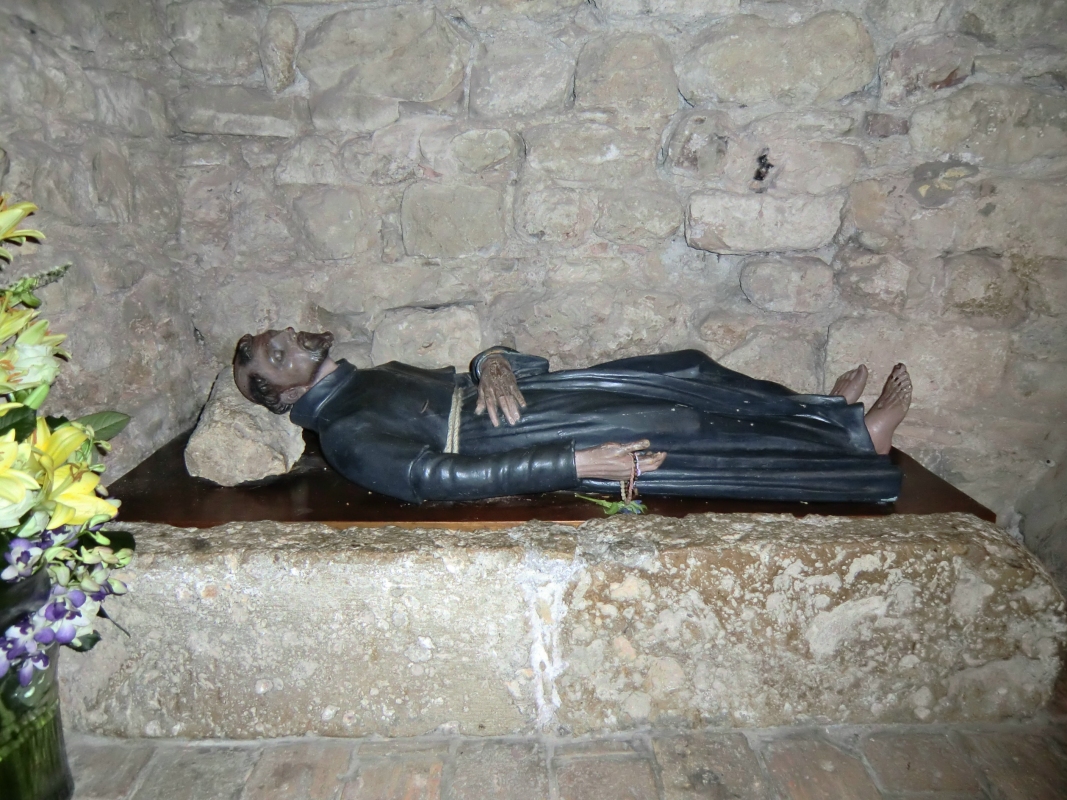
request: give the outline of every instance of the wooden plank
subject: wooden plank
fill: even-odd
[[[315,435],[308,435],[306,453],[288,474],[236,487],[224,487],[187,475],[183,455],[188,433],[173,440],[109,487],[112,495],[121,500],[120,518],[125,521],[166,523],[180,527],[206,528],[237,521],[321,522],[336,527],[395,525],[411,528],[499,529],[534,519],[573,524],[603,516],[602,509],[567,492],[466,502],[407,503],[368,491],[345,480],[324,462]],[[904,453],[894,450],[891,457],[903,471],[903,487],[899,500],[892,505],[721,500],[678,497],[643,497],[650,513],[680,518],[693,513],[788,513],[796,515],[871,516],[965,512],[995,522],[994,513],[929,471]]]

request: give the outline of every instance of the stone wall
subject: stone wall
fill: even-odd
[[[864,360],[872,367],[871,400],[894,361],[908,362],[916,385],[915,405],[899,436],[904,449],[1000,513],[1039,481],[1067,445],[1067,333],[1067,12],[1063,0],[862,0],[767,2],[728,0],[575,0],[269,3],[4,0],[3,75],[19,73],[3,125],[12,168],[3,185],[46,206],[53,247],[77,252],[78,273],[54,294],[75,342],[74,392],[135,411],[138,420],[124,465],[186,421],[239,334],[270,325],[328,327],[357,362],[463,363],[482,346],[502,342],[548,355],[557,367],[682,346],[699,346],[730,366],[807,391],[826,390],[836,374]],[[133,329],[133,343],[100,345],[103,330]]]
[[[210,361],[201,354],[189,312],[184,251],[178,239],[183,188],[174,138],[178,131],[167,115],[167,98],[178,91],[180,71],[167,55],[171,45],[153,5],[139,2],[67,2],[63,0],[2,0],[0,12],[0,187],[16,199],[34,201],[43,209],[30,219],[31,227],[43,229],[48,238],[40,247],[27,244],[0,278],[5,285],[18,275],[72,261],[73,267],[62,281],[43,290],[44,314],[55,330],[67,333],[71,361],[54,388],[47,409],[50,413],[82,413],[107,408],[119,409],[133,416],[127,432],[117,440],[108,477],[123,473],[194,420],[210,383]]]

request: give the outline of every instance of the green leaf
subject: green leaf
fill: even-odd
[[[55,431],[61,427],[69,423],[69,419],[64,416],[46,416],[46,422],[51,432]]]
[[[101,639],[100,635],[96,631],[80,636],[71,641],[67,646],[76,651],[81,652],[85,652],[93,648]]]
[[[36,426],[36,410],[24,406],[9,411],[0,417],[0,436],[5,435],[14,428],[17,441],[22,441],[32,434]]]
[[[129,415],[114,411],[102,411],[76,419],[77,423],[91,427],[98,440],[110,440],[124,429],[130,420]]]

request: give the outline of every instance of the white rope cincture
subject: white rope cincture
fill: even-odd
[[[463,391],[461,387],[457,385],[454,390],[452,400],[448,421],[448,428],[445,448],[444,452],[448,454],[458,454],[459,450],[459,439],[463,397]]]

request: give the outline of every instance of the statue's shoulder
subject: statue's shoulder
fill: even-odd
[[[397,361],[391,361],[366,370],[360,370],[368,373],[377,372],[398,374],[407,376],[422,377],[432,380],[446,379],[450,381],[457,373],[455,367],[430,368],[416,366]]]

